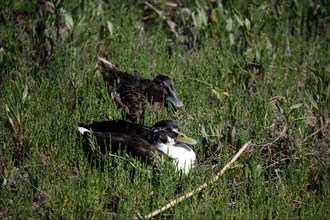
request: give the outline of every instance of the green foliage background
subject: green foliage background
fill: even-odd
[[[0,219],[26,219],[30,218],[49,219],[91,219],[143,217],[166,203],[206,182],[224,166],[245,142],[252,140],[253,144],[221,179],[210,187],[157,216],[156,218],[195,219],[253,219],[282,219],[303,218],[328,219],[330,215],[330,149],[330,113],[330,55],[329,51],[330,33],[330,2],[321,0],[285,1],[193,1],[86,1],[44,1],[0,0],[0,10],[0,151]],[[120,118],[121,114],[109,97],[103,82],[97,75],[96,64],[98,56],[105,57],[123,70],[137,69],[144,77],[151,78],[160,73],[173,78],[178,95],[185,105],[185,111],[174,113],[169,110],[155,114],[147,112],[145,123],[150,126],[158,120],[174,118],[186,134],[200,140],[194,148],[198,156],[199,166],[187,177],[182,177],[166,166],[160,175],[155,175],[150,167],[126,155],[121,157],[103,156],[104,170],[89,164],[81,148],[81,140],[76,130],[77,123]]]

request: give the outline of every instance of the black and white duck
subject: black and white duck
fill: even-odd
[[[79,132],[86,137],[92,136],[96,141],[103,154],[108,150],[111,144],[110,152],[114,153],[126,151],[128,154],[141,159],[147,162],[152,162],[157,155],[171,157],[171,163],[175,166],[177,171],[180,171],[186,174],[193,168],[196,162],[196,154],[188,145],[193,145],[197,143],[196,139],[191,138],[180,132],[178,125],[174,121],[170,120],[159,121],[151,127],[133,123],[123,120],[115,120],[111,121],[96,122],[91,124],[78,123],[78,128]]]

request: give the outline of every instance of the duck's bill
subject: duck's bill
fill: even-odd
[[[177,141],[182,142],[180,143],[190,144],[192,145],[197,144],[197,140],[193,139],[194,138],[189,137],[184,134],[180,132],[178,132]]]
[[[167,100],[168,101],[172,103],[175,107],[179,108],[184,106],[183,104],[178,98],[175,92],[174,91],[170,91],[166,98]]]

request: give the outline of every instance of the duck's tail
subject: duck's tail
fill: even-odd
[[[109,71],[118,71],[118,70],[115,65],[110,62],[104,58],[100,57],[98,57],[98,66],[101,72],[101,73]]]
[[[90,133],[90,129],[89,131],[88,129],[84,127],[82,123],[78,123],[78,129],[80,133],[84,135],[86,133]]]
[[[103,79],[104,80],[108,87],[109,92],[112,92],[115,84],[121,75],[122,77],[123,73],[119,70],[118,70],[116,66],[104,58],[98,57],[97,65],[98,67],[99,72],[102,75]]]

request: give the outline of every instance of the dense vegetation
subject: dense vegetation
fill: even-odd
[[[12,1],[0,0],[0,219],[25,219],[29,218],[52,219],[69,218],[86,219],[143,217],[171,200],[205,183],[223,167],[246,141],[252,140],[252,144],[225,175],[201,192],[158,215],[159,218],[189,219],[213,218],[228,219],[283,219],[300,218],[330,219],[330,213],[330,110],[330,2],[325,0],[279,1],[265,1],[255,0],[243,3],[232,1],[128,1],[46,0],[30,1],[16,0]],[[147,111],[144,124],[151,125],[158,120],[173,118],[185,133],[197,139],[200,143],[194,147],[200,163],[188,177],[181,176],[165,165],[161,173],[156,175],[148,165],[126,155],[102,157],[103,169],[89,163],[81,148],[81,140],[76,129],[77,123],[120,118],[121,114],[109,96],[102,80],[98,77],[96,63],[98,56],[106,58],[123,70],[135,69],[149,79],[161,72],[173,78],[178,95],[185,105],[184,111],[163,110],[157,114]]]

